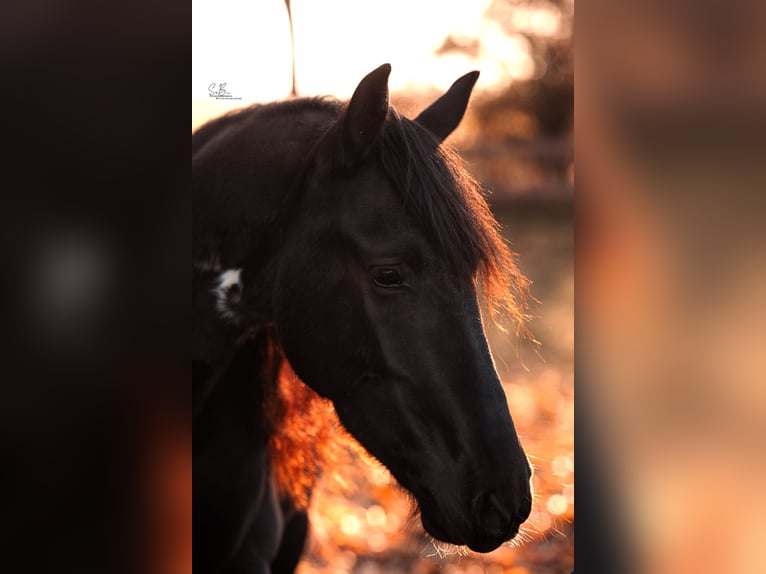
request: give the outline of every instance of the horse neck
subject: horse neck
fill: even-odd
[[[194,432],[202,437],[198,444],[203,447],[207,439],[225,442],[229,448],[265,449],[280,413],[272,412],[277,389],[279,374],[282,362],[282,354],[275,348],[273,334],[267,328],[233,346],[226,361],[218,365],[211,375],[211,380],[203,382],[205,388],[194,387]],[[247,438],[246,444],[241,443],[243,437]]]
[[[319,106],[305,109],[296,108],[295,103],[253,107],[234,116],[222,118],[193,135],[192,173],[194,210],[193,217],[193,258],[197,267],[211,266],[222,270],[241,267],[247,263],[250,268],[264,268],[277,249],[283,210],[291,208],[285,198],[290,197],[299,184],[314,145],[337,115],[331,108]]]

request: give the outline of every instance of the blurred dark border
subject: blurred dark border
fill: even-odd
[[[594,0],[578,3],[575,33],[575,144],[578,162],[576,222],[576,348],[577,364],[576,419],[578,507],[576,571],[580,573],[693,572],[743,568],[748,554],[723,536],[734,523],[740,532],[759,527],[744,511],[763,495],[732,495],[744,488],[736,476],[752,476],[756,454],[745,448],[763,419],[762,380],[763,314],[766,189],[766,83],[762,65],[766,58],[766,4],[752,0],[732,2],[613,2]],[[719,478],[722,459],[737,463]],[[670,526],[662,518],[671,514],[678,521]],[[645,500],[646,493],[658,493],[658,500]],[[684,490],[699,493],[682,501]],[[726,508],[726,519],[716,513],[715,508]],[[756,572],[763,565],[748,563]]]
[[[0,217],[0,254],[2,261],[0,341],[2,350],[1,440],[4,465],[0,520],[2,526],[0,569],[7,572],[151,572],[153,546],[160,538],[144,501],[152,488],[151,452],[168,428],[182,429],[188,422],[188,273],[190,222],[188,147],[191,5],[178,3],[11,0],[0,7],[0,106],[3,118]],[[60,277],[72,290],[44,291],[45,277],[58,276],[62,261],[78,261],[77,273]],[[57,297],[69,296],[75,312],[62,315]]]

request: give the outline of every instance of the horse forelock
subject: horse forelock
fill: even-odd
[[[383,169],[402,197],[405,207],[415,221],[432,240],[453,271],[463,276],[470,275],[481,287],[493,320],[498,323],[509,317],[526,334],[525,326],[529,282],[516,265],[515,256],[500,233],[499,227],[487,203],[485,190],[464,168],[459,157],[449,146],[439,142],[431,133],[415,122],[401,116],[392,108],[383,127],[378,148]]]

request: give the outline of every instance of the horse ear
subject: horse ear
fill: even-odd
[[[457,79],[444,95],[443,95],[417,116],[414,121],[426,128],[442,141],[456,129],[463,117],[473,88],[479,76],[479,71],[473,71]]]
[[[345,159],[355,160],[365,156],[377,138],[387,115],[389,106],[388,78],[391,70],[390,64],[384,64],[371,72],[361,80],[350,101],[343,119],[342,132]]]

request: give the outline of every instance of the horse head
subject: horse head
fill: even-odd
[[[514,536],[531,511],[530,467],[519,441],[484,332],[478,289],[516,270],[480,192],[441,143],[461,121],[478,72],[464,76],[413,121],[401,117],[389,106],[387,82],[391,66],[383,65],[362,79],[343,114],[325,133],[314,150],[312,166],[306,173],[277,264],[274,294],[275,321],[280,345],[296,374],[319,394],[331,400],[343,425],[417,500],[425,530],[438,539],[487,553]],[[510,282],[497,281],[507,291]]]

